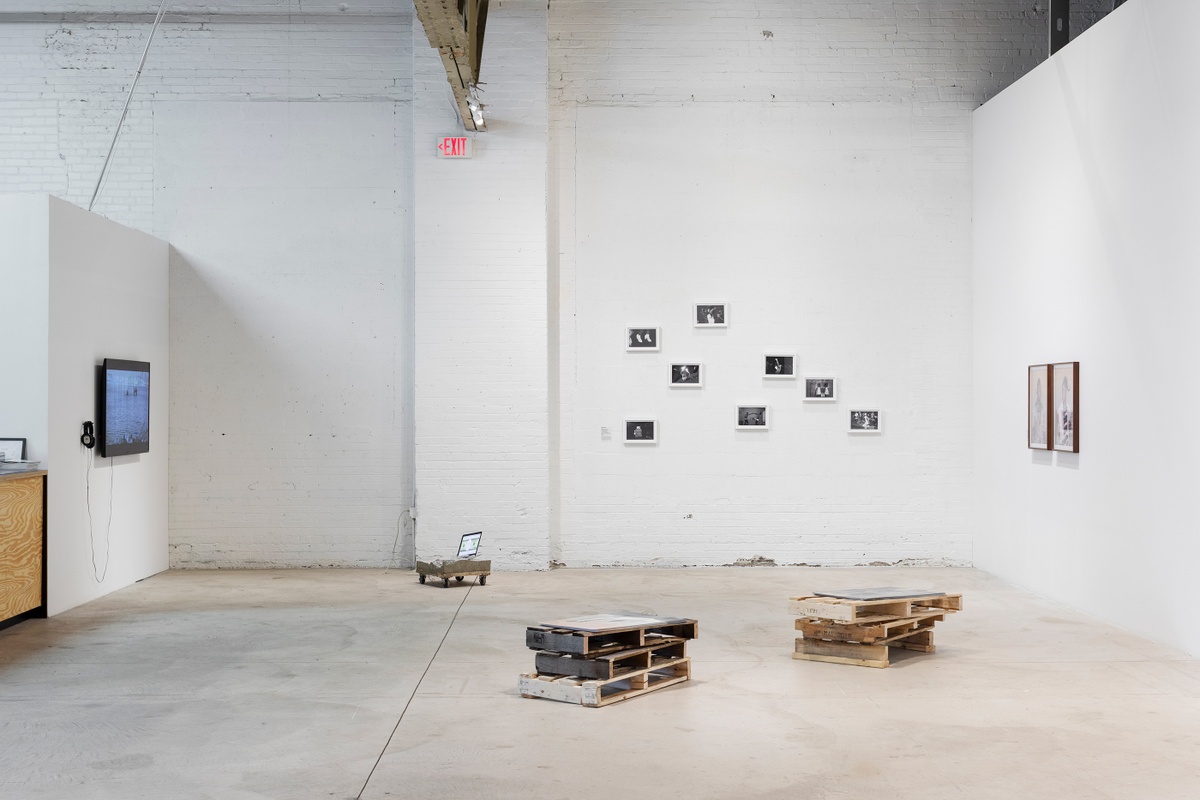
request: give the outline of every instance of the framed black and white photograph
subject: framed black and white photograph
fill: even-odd
[[[849,414],[849,433],[881,433],[881,412],[877,409],[850,409]]]
[[[812,377],[806,376],[804,380],[804,400],[811,402],[836,402],[836,379],[832,377]]]
[[[0,438],[0,461],[22,461],[26,460],[26,438]]]
[[[625,430],[624,439],[625,444],[657,444],[657,420],[651,419],[626,419],[624,423]]]
[[[769,426],[769,407],[765,405],[737,405],[736,428],[743,430],[767,430]]]
[[[795,379],[795,356],[791,353],[768,353],[764,357],[763,377],[777,379]]]
[[[1028,396],[1027,441],[1028,449],[1050,450],[1052,411],[1051,365],[1041,364],[1028,367]]]
[[[671,363],[670,368],[670,387],[675,388],[701,388],[703,384],[703,364],[696,362],[683,362],[681,363]]]
[[[660,328],[654,327],[632,327],[627,329],[627,351],[645,351],[656,352],[660,350]]]
[[[1052,369],[1050,397],[1053,410],[1052,439],[1052,449],[1056,451],[1079,453],[1079,362],[1065,362],[1052,364]]]
[[[696,303],[694,307],[693,322],[695,327],[704,327],[708,328],[721,327],[728,327],[728,303]]]

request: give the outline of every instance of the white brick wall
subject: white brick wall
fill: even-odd
[[[175,3],[152,48],[97,211],[171,241],[171,542],[173,566],[380,566],[389,563],[399,527],[405,527],[398,555],[411,555],[404,513],[412,497],[411,5],[400,2],[356,4],[353,13],[341,13],[337,3],[289,2],[224,4],[221,15],[182,16],[214,5]],[[49,191],[86,206],[150,27],[146,4],[96,1],[0,7],[0,188]]]
[[[545,568],[548,561],[548,471],[546,170],[547,166],[546,11],[544,2],[493,2],[481,75],[488,133],[476,136],[477,152],[472,160],[438,160],[434,148],[437,137],[460,131],[442,64],[417,25],[414,31],[416,222],[416,444],[418,519],[417,553],[422,559],[452,554],[462,532],[484,529],[484,552],[503,568]]]
[[[551,5],[552,215],[556,220],[560,357],[557,364],[560,500],[555,509],[554,558],[568,564],[721,564],[761,554],[784,563],[848,564],[909,559],[970,563],[970,307],[970,111],[1035,64],[1045,51],[1045,13],[999,0],[967,3],[881,2],[593,3],[564,0]],[[757,363],[771,345],[797,352],[800,372],[836,374],[842,399],[835,407],[804,404],[797,384],[764,382]],[[694,331],[689,322],[691,302],[726,299],[733,310],[728,331]],[[652,449],[621,444],[621,419],[640,413],[660,419],[662,442]],[[845,418],[852,403],[883,407],[886,431],[879,437],[849,437]],[[680,359],[700,359],[709,370],[705,389],[688,392],[667,388],[668,364]],[[732,417],[735,403],[759,400],[772,405],[772,429],[765,433],[735,432]],[[661,354],[626,354],[622,342],[625,325],[662,325]]]
[[[433,138],[458,129],[442,69],[402,0],[353,3],[289,0],[174,4],[150,58],[98,212],[173,241],[172,539],[176,566],[384,564],[416,478],[421,555],[444,555],[462,531],[483,528],[497,565],[729,562],[752,554],[813,563],[969,558],[970,110],[1029,69],[1046,51],[1045,9],[998,0],[930,4],[924,0],[681,2],[495,0],[482,69],[490,129],[470,162],[435,161]],[[0,187],[50,191],[86,203],[149,26],[145,4],[111,0],[21,4],[0,10]],[[801,366],[841,376],[844,402],[822,411],[747,371],[769,344],[795,347]],[[598,436],[630,410],[660,413],[664,443],[636,454]],[[690,399],[664,387],[664,365],[675,355],[698,356],[726,373]],[[667,327],[668,348],[652,362],[630,360],[614,337],[636,314]],[[734,324],[723,338],[698,338],[682,315],[701,292],[734,302]],[[735,436],[727,419],[733,401],[769,392],[777,420],[766,438]],[[840,418],[854,399],[883,405],[889,426],[881,438],[849,439]]]

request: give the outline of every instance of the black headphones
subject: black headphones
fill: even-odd
[[[83,433],[80,439],[82,445],[88,449],[92,449],[96,443],[96,439],[93,430],[93,424],[90,420],[83,422]]]

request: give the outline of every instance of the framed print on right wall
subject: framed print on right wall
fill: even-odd
[[[1027,448],[1046,450],[1050,449],[1051,433],[1051,381],[1050,364],[1028,366],[1027,413]]]
[[[1063,362],[1051,365],[1052,369],[1050,396],[1053,410],[1052,435],[1051,448],[1056,451],[1079,453],[1079,362]]]

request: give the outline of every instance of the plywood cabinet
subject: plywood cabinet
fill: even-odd
[[[44,615],[45,603],[45,492],[46,472],[28,472],[16,474],[0,474],[0,626],[16,617]]]

